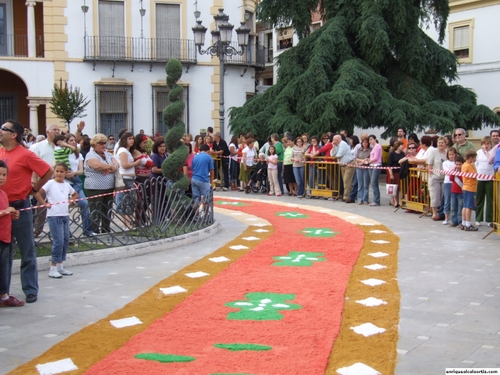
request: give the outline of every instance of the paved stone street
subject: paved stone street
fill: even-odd
[[[443,374],[446,367],[500,368],[500,278],[499,267],[500,237],[493,234],[482,240],[489,228],[481,226],[479,232],[465,232],[414,214],[406,214],[401,210],[395,213],[383,194],[381,207],[372,207],[315,199],[301,199],[285,196],[271,199],[291,203],[297,203],[355,213],[378,221],[387,226],[401,238],[398,277],[402,296],[400,314],[399,362],[396,369],[396,374]],[[38,302],[18,309],[0,309],[0,361],[2,374],[39,355],[56,343],[89,324],[105,317],[171,274],[211,252],[241,233],[246,226],[228,216],[216,214],[216,219],[222,226],[221,232],[202,242],[146,255],[71,268],[75,275],[61,280],[47,278],[47,271],[40,271],[40,293]],[[271,198],[261,194],[233,192],[216,192],[219,196],[269,200]],[[20,289],[19,275],[13,275],[12,295],[25,298]]]

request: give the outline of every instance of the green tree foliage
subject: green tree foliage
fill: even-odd
[[[50,102],[51,106],[51,110],[57,117],[66,122],[69,132],[70,130],[70,124],[74,118],[81,118],[86,116],[85,111],[87,106],[90,102],[80,91],[78,87],[73,88],[71,84],[68,88],[68,83],[64,81],[64,86],[61,78],[59,85],[56,82],[52,91],[52,98]]]
[[[166,83],[170,90],[168,98],[170,103],[164,110],[162,115],[163,123],[167,126],[169,130],[165,136],[165,142],[169,156],[162,164],[162,174],[169,180],[174,182],[173,189],[179,189],[183,191],[189,186],[189,180],[181,171],[183,166],[189,155],[188,148],[181,140],[185,132],[185,125],[180,119],[184,110],[185,105],[182,99],[183,91],[183,87],[177,84],[182,74],[182,65],[178,59],[169,59],[165,68],[167,75]]]
[[[276,132],[280,134],[288,130],[297,135],[305,131],[311,134],[319,134],[344,128],[352,132],[355,125],[364,128],[380,127],[385,129],[383,136],[395,135],[398,126],[404,126],[410,131],[422,131],[430,128],[443,132],[450,132],[456,127],[475,129],[498,123],[498,118],[488,107],[477,104],[476,96],[472,91],[457,84],[457,60],[454,54],[431,39],[421,28],[433,25],[438,29],[440,42],[444,39],[449,8],[447,0],[261,0],[259,17],[272,23],[291,22],[302,39],[298,45],[282,53],[277,59],[279,80],[275,85],[246,103],[243,107],[230,109],[230,129],[234,133],[251,131],[262,136]],[[327,23],[306,37],[310,16],[309,9],[321,8]]]

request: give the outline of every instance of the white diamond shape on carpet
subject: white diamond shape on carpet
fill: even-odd
[[[351,331],[352,330],[358,334],[368,337],[373,335],[382,333],[386,331],[386,329],[377,326],[371,323],[365,323],[355,327],[350,327]]]
[[[380,375],[381,373],[374,369],[362,363],[358,362],[353,365],[348,367],[344,367],[337,370],[337,373],[343,375]]]
[[[370,253],[367,255],[369,255],[376,258],[388,256],[389,254],[382,252],[378,252],[374,253]]]
[[[260,227],[268,226],[271,224],[261,223],[254,223],[250,225]]]
[[[171,286],[173,287],[161,288],[160,287],[160,291],[164,294],[166,295],[170,295],[177,294],[186,292],[188,291],[184,288],[180,286]]]
[[[372,278],[370,279],[360,281],[366,285],[373,286],[378,286],[386,283],[385,281],[377,279]]]
[[[230,246],[230,249],[237,250],[241,250],[248,249],[248,247],[243,245],[236,245],[234,246]]]
[[[370,233],[380,234],[387,233],[386,231],[380,230],[371,230]]]
[[[245,237],[241,239],[248,241],[252,241],[259,240],[260,238],[252,236],[248,237]]]
[[[372,270],[378,270],[383,269],[388,267],[386,266],[385,266],[378,264],[371,264],[373,265],[363,266],[366,268]]]
[[[390,243],[389,241],[381,240],[371,240],[372,243],[379,244],[386,244]]]
[[[187,276],[191,278],[198,278],[206,276],[207,276],[210,274],[200,271],[191,273],[184,274]]]
[[[229,261],[230,259],[226,257],[222,256],[220,257],[209,258],[209,260],[216,263]]]
[[[36,365],[36,369],[37,369],[40,375],[51,375],[69,371],[78,370],[78,367],[74,364],[70,358],[65,359],[53,362],[50,362],[43,364]]]
[[[387,302],[383,301],[383,300],[372,297],[370,297],[363,300],[357,300],[356,303],[358,303],[368,307],[372,307],[377,306],[384,304],[387,304]]]
[[[268,230],[262,229],[256,229],[258,230],[254,230],[254,232],[261,233],[269,232]]]
[[[110,320],[110,323],[116,328],[122,328],[136,325],[144,323],[138,319],[138,318],[134,316],[132,317],[116,320]]]

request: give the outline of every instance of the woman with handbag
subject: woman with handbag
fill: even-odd
[[[110,232],[110,220],[108,212],[111,208],[113,200],[113,194],[115,186],[115,172],[119,170],[119,165],[115,158],[106,149],[107,136],[99,133],[93,136],[90,142],[91,148],[85,158],[84,166],[85,176],[85,189],[89,198],[89,207],[91,212],[98,215],[93,219],[92,227],[95,233],[103,233]]]
[[[120,138],[116,155],[120,166],[119,173],[123,179],[124,185],[124,189],[128,190],[134,188],[135,174],[135,169],[141,162],[141,160],[134,160],[133,153],[135,149],[134,142],[134,138],[133,134],[129,132],[125,132]],[[134,192],[127,192],[125,193],[121,192],[116,195],[117,212],[123,215],[124,223],[126,225],[122,229],[127,230],[132,227],[131,222],[131,214],[135,211],[136,205],[134,197],[135,196]],[[125,199],[126,195],[131,198]]]
[[[396,141],[393,146],[393,150],[389,154],[388,162],[387,166],[388,166],[386,177],[386,184],[396,185],[399,189],[400,178],[399,173],[400,169],[400,165],[399,161],[405,157],[404,150],[404,143],[401,141]],[[391,200],[390,204],[397,208],[401,205],[401,195],[399,191],[398,191],[397,195],[391,195]]]

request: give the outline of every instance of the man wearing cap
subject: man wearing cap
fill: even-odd
[[[24,129],[22,125],[12,120],[8,120],[1,126],[0,135],[0,142],[3,146],[0,150],[0,160],[4,160],[11,172],[7,181],[3,186],[9,201],[9,205],[17,210],[21,210],[19,219],[12,222],[12,235],[16,240],[20,250],[21,258],[21,268],[20,272],[22,288],[26,296],[26,303],[32,303],[37,301],[38,289],[38,277],[37,262],[34,244],[33,231],[33,217],[30,209],[29,196],[37,193],[52,176],[54,172],[50,165],[32,152],[22,147],[22,140]],[[34,172],[39,177],[38,181],[32,185],[32,176]],[[12,257],[8,268],[12,269]]]
[[[221,133],[217,131],[214,135],[214,140],[212,148],[212,155],[215,155],[221,157],[222,161],[223,185],[222,191],[227,191],[229,186],[229,160],[230,152],[226,142],[221,137]],[[218,179],[221,176],[217,176]]]

